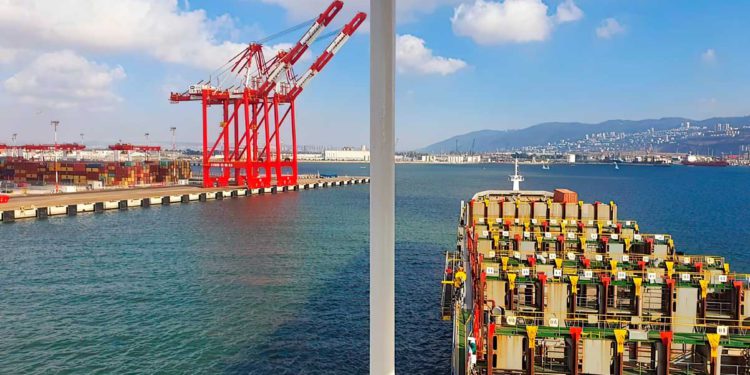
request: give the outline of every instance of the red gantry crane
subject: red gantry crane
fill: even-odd
[[[22,149],[28,151],[50,151],[59,150],[67,152],[77,151],[81,151],[85,149],[85,145],[78,144],[74,143],[70,143],[66,144],[64,143],[54,145],[56,144],[32,144],[22,145],[17,148]]]
[[[260,43],[252,43],[223,66],[224,70],[216,78],[216,82],[211,80],[193,85],[184,93],[171,93],[170,102],[200,101],[202,105],[203,155],[203,187],[227,186],[233,178],[235,184],[252,188],[295,185],[298,179],[295,100],[314,76],[320,72],[365,20],[367,15],[361,12],[356,14],[306,72],[298,78],[292,68],[343,8],[343,1],[335,0],[318,16],[304,35],[291,49],[278,52],[269,61],[264,58],[264,46]],[[210,145],[211,124],[209,109],[215,106],[221,107],[219,126],[221,130],[215,141]],[[282,138],[291,141],[291,148],[283,156]],[[229,79],[232,84],[227,87]]]
[[[124,143],[116,143],[118,144],[108,146],[109,150],[120,151],[131,151],[152,152],[161,151],[161,146],[156,146],[136,145]]]

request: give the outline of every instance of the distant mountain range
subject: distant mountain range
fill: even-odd
[[[750,124],[750,116],[742,117],[719,117],[702,120],[695,120],[677,117],[639,120],[610,120],[595,124],[575,122],[551,122],[538,124],[524,129],[508,130],[481,130],[455,136],[440,142],[435,143],[418,150],[431,153],[454,152],[458,148],[458,152],[467,152],[471,150],[473,143],[473,152],[480,152],[505,151],[527,146],[539,146],[558,142],[563,139],[574,140],[583,138],[587,134],[606,132],[639,133],[652,128],[657,131],[678,128],[685,122],[690,122],[692,126],[714,126],[719,123],[729,123],[734,126]]]

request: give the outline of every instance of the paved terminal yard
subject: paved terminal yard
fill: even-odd
[[[204,188],[192,185],[182,186],[138,188],[90,191],[74,193],[24,196],[11,198],[9,202],[0,204],[1,218],[3,222],[12,222],[18,219],[43,218],[50,216],[61,215],[73,216],[79,213],[96,212],[113,209],[125,210],[129,208],[185,203],[193,201],[202,201],[252,195],[332,187],[369,183],[369,177],[334,177],[330,178],[299,178],[297,185],[289,186],[277,186],[261,189],[247,189],[243,187],[232,186],[212,188]]]

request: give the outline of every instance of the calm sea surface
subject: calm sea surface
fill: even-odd
[[[187,373],[268,374],[367,373],[368,361],[368,184],[347,187],[144,209],[0,225],[0,374],[43,373]],[[523,166],[524,188],[550,190],[560,186],[576,190],[585,201],[616,201],[621,218],[637,218],[644,232],[672,232],[678,247],[687,252],[706,252],[729,257],[733,268],[750,273],[750,169],[670,167],[552,166],[551,170]],[[449,372],[450,325],[438,319],[439,290],[444,249],[453,247],[460,201],[483,189],[506,188],[511,166],[491,165],[455,166],[425,165],[401,165],[397,167],[397,370],[404,374],[445,374]],[[355,164],[303,164],[302,171],[366,176],[368,167]]]

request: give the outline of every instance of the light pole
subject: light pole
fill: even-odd
[[[13,133],[12,136],[12,144],[13,150],[12,157],[16,157],[18,152],[17,149],[16,145],[17,133]]]
[[[150,133],[147,132],[144,134],[145,138],[145,146],[148,146],[149,144],[149,139]],[[145,155],[145,160],[148,161],[149,157],[149,152],[145,147],[143,151]]]
[[[176,127],[170,127],[170,130],[172,134],[172,152],[173,158],[177,159],[176,158]]]
[[[57,153],[57,147],[58,149],[57,140],[57,129],[61,121],[53,120],[51,124],[54,130],[54,153],[55,175],[55,192],[59,194],[59,179]]]

